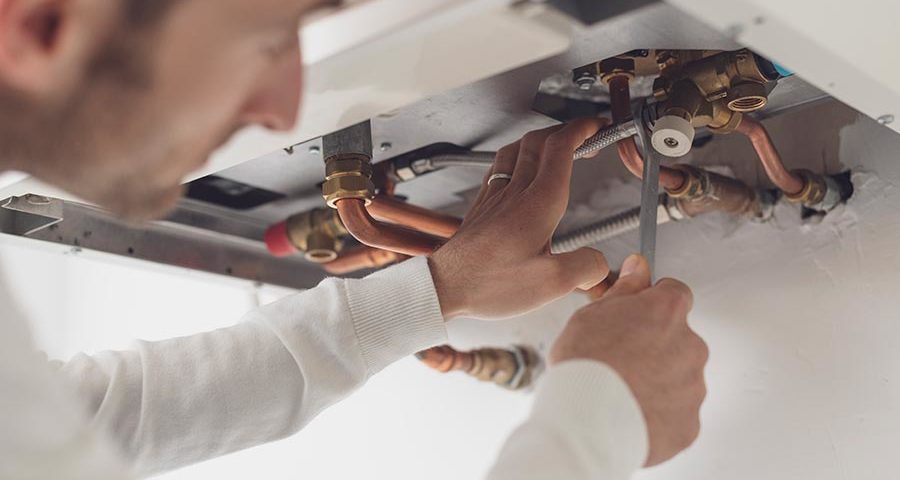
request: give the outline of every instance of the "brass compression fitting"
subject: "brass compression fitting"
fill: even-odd
[[[369,158],[359,154],[339,154],[326,159],[326,174],[325,181],[322,187],[323,196],[329,207],[336,208],[337,201],[345,199],[354,199],[363,200],[368,206],[375,195],[375,187],[372,178],[373,169]]]

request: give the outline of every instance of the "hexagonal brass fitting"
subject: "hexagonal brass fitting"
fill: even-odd
[[[678,189],[674,190],[666,189],[666,193],[672,198],[679,199],[689,199],[699,197],[706,194],[707,188],[706,173],[705,171],[687,164],[677,164],[670,167],[684,173],[685,177],[685,183]]]
[[[612,57],[601,61],[598,65],[598,72],[600,76],[600,80],[605,83],[609,83],[611,79],[617,76],[625,76],[630,80],[635,77],[635,62],[633,58]]]
[[[799,192],[795,194],[789,194],[785,193],[785,198],[794,203],[800,203],[809,207],[817,205],[822,202],[826,195],[828,187],[824,177],[814,172],[803,169],[798,169],[791,172],[799,176],[803,179],[804,185],[803,189]]]
[[[372,174],[372,166],[369,158],[363,155],[350,154],[348,155],[337,155],[326,160],[326,180],[322,187],[323,197],[330,207],[336,208],[336,202],[342,199],[362,199],[368,205],[375,194],[375,186],[371,180]]]
[[[297,249],[303,252],[308,260],[317,263],[326,263],[335,259],[342,246],[339,238],[348,234],[336,211],[332,209],[320,208],[292,216],[286,220],[286,229],[288,238]]]
[[[725,106],[725,102],[720,100],[711,104],[713,113],[712,119],[707,126],[712,133],[719,134],[725,134],[734,132],[740,124],[743,118],[743,113],[733,110]]]

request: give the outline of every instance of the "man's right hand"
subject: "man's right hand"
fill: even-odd
[[[705,343],[687,324],[687,315],[692,307],[692,293],[686,285],[675,280],[665,279],[652,286],[648,264],[641,256],[632,256],[625,261],[619,279],[601,299],[583,308],[575,314],[553,347],[550,356],[551,365],[569,360],[586,359],[603,362],[618,372],[629,386],[641,407],[647,426],[650,451],[645,465],[650,466],[664,462],[690,446],[697,437],[700,429],[699,411],[706,394],[703,370],[708,358],[708,349]]]

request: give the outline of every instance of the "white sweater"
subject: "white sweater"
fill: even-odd
[[[426,259],[410,260],[361,280],[326,279],[319,286],[249,313],[241,323],[229,328],[161,342],[138,342],[132,351],[79,355],[52,371],[46,362],[30,350],[26,328],[7,294],[0,296],[6,312],[0,323],[0,479],[121,480],[164,471],[285,437],[297,432],[324,409],[350,394],[387,365],[411,353],[446,342],[446,330]],[[646,430],[641,411],[626,384],[606,365],[588,361],[572,361],[550,369],[538,385],[531,417],[510,436],[488,478],[493,479],[626,479],[641,466],[647,455]]]

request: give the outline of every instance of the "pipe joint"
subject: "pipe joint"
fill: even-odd
[[[278,256],[286,256],[298,251],[303,252],[307,260],[316,263],[324,263],[332,261],[336,258],[342,246],[340,239],[348,233],[336,211],[331,209],[321,208],[291,216],[286,220],[269,228],[266,233],[265,240],[270,252]]]
[[[814,172],[804,169],[798,169],[790,172],[802,179],[803,187],[795,193],[791,193],[785,192],[785,198],[794,203],[799,203],[805,206],[810,207],[817,205],[825,199],[828,188],[825,177]]]
[[[375,195],[375,187],[372,178],[373,169],[369,158],[360,154],[340,154],[326,159],[326,178],[322,187],[323,197],[328,206],[335,209],[338,201],[346,199],[356,199],[364,201],[367,206]]]
[[[493,383],[504,388],[515,390],[525,388],[531,384],[534,371],[538,363],[536,354],[528,348],[517,346],[510,349],[486,348],[465,352],[460,351],[445,345],[436,347],[417,353],[416,356],[425,364],[431,368],[443,373],[454,371],[461,371],[481,381]]]
[[[709,179],[706,171],[686,164],[676,164],[670,168],[682,172],[684,181],[680,187],[675,189],[666,188],[666,192],[671,198],[678,199],[690,199],[699,197],[705,195],[709,188]]]

